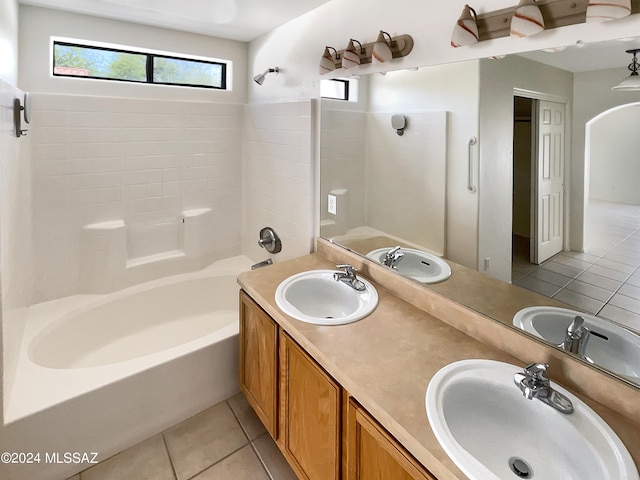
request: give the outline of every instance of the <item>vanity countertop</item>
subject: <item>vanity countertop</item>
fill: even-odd
[[[293,274],[312,269],[335,269],[335,263],[316,253],[241,274],[238,279],[240,286],[332,376],[399,441],[417,459],[440,480],[462,480],[466,478],[441,448],[431,429],[425,410],[425,395],[430,379],[442,367],[458,360],[474,358],[492,359],[519,365],[526,363],[494,347],[477,340],[430,314],[401,299],[374,281],[379,297],[378,307],[367,317],[351,324],[336,326],[320,326],[301,322],[286,315],[275,305],[275,291],[280,282]],[[640,427],[618,413],[584,396],[578,395],[615,430],[629,450],[636,464],[640,466]],[[554,381],[553,365],[548,376]]]

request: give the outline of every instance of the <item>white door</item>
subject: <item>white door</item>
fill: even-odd
[[[538,100],[537,116],[536,169],[534,196],[535,213],[534,230],[534,257],[531,263],[540,264],[563,249],[563,211],[564,169],[565,105],[560,103]]]

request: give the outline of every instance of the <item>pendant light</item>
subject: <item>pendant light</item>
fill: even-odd
[[[618,84],[611,89],[617,91],[640,91],[640,74],[639,76],[640,65],[637,60],[637,53],[640,52],[640,49],[632,49],[630,50],[626,50],[627,53],[633,54],[633,58],[632,62],[628,65],[628,69],[632,72],[629,76],[625,78]]]

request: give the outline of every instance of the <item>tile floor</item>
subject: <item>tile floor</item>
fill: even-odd
[[[592,200],[589,205],[587,228],[588,249],[586,253],[572,252],[562,252],[540,265],[530,264],[526,253],[515,244],[512,268],[512,283],[532,290],[588,312],[640,331],[640,206],[616,204]]]
[[[240,393],[160,433],[129,448],[70,478],[69,480],[260,480],[293,480],[297,478],[241,392]]]

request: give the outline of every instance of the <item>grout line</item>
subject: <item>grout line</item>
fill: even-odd
[[[164,432],[161,432],[161,434],[165,448],[166,452],[168,456],[169,460],[173,473],[175,479],[177,480],[178,478],[177,472],[174,464],[172,456],[170,452]]]

